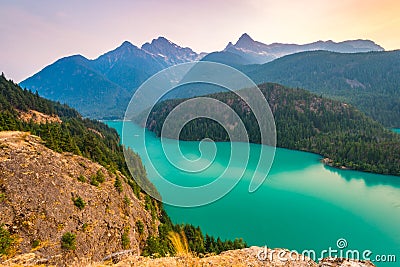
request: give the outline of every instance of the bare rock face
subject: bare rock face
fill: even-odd
[[[0,224],[16,237],[15,254],[35,253],[33,258],[40,258],[40,262],[48,264],[66,264],[84,259],[92,261],[99,261],[111,253],[128,250],[134,255],[139,255],[149,235],[157,234],[158,221],[153,220],[151,214],[144,209],[144,201],[138,198],[127,183],[126,177],[119,173],[110,173],[104,167],[85,158],[67,153],[59,154],[45,147],[40,138],[21,132],[0,132],[0,192],[2,197],[0,201]],[[68,232],[75,235],[75,249],[62,248],[62,236]],[[114,183],[117,177],[122,183],[118,191]],[[95,186],[92,180],[101,175],[99,185]],[[142,224],[139,231],[138,227],[139,220]]]
[[[19,115],[19,118],[23,121],[28,122],[32,121],[37,124],[56,123],[62,123],[62,120],[56,115],[49,115],[39,112],[35,110],[29,110],[27,111],[18,111]]]

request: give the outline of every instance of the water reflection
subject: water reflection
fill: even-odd
[[[349,182],[353,180],[363,180],[367,186],[372,186],[385,185],[392,186],[398,188],[400,188],[400,177],[397,176],[381,175],[350,170],[344,170],[336,168],[326,165],[324,165],[324,168],[330,172],[338,175]]]

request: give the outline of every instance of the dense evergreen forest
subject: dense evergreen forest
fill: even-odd
[[[336,167],[343,166],[352,169],[370,172],[395,175],[400,175],[400,136],[393,133],[352,106],[338,101],[320,97],[301,89],[290,89],[280,85],[268,83],[259,86],[269,104],[274,115],[277,133],[277,146],[285,148],[307,151],[319,154],[332,160],[331,164]],[[201,118],[192,121],[185,125],[180,134],[180,140],[200,140],[204,138],[210,138],[216,141],[229,141],[228,135],[225,130],[217,123],[208,119]],[[260,135],[258,125],[253,114],[243,100],[239,99],[233,92],[208,95],[225,103],[232,107],[242,120],[247,130],[250,142],[260,143]],[[146,123],[148,129],[160,135],[163,123],[171,110],[185,100],[181,99],[163,101],[155,105]]]
[[[400,51],[395,51],[346,54],[323,51],[304,52],[286,56],[262,65],[252,65],[239,67],[245,73],[257,83],[270,82],[282,84],[286,86],[304,88],[314,93],[336,99],[353,105],[366,114],[387,127],[400,127]]]
[[[180,234],[184,231],[188,242],[192,253],[217,253],[229,249],[243,248],[247,245],[241,240],[229,241],[222,241],[209,236],[203,237],[200,228],[189,225],[176,225],[172,224],[161,203],[147,195],[137,184],[131,175],[125,162],[123,146],[119,144],[119,137],[116,131],[101,122],[82,118],[78,112],[65,105],[44,99],[28,90],[24,90],[11,81],[7,81],[3,74],[0,79],[0,131],[25,131],[41,137],[47,147],[58,152],[69,152],[86,157],[104,166],[111,172],[120,171],[127,177],[127,182],[140,200],[144,195],[145,209],[151,212],[153,218],[158,217],[161,223],[159,227],[159,235],[148,238],[143,254],[161,256],[172,255],[176,252],[167,234],[175,230]],[[128,148],[129,160],[132,160],[136,169],[133,174],[153,193],[158,194],[153,184],[147,179],[146,172],[139,156]],[[29,110],[34,110],[45,114],[58,116],[62,122],[46,123],[38,124],[32,119],[26,122],[20,118],[20,113]]]

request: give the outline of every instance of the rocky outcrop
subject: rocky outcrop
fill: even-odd
[[[122,257],[107,258],[104,262],[90,263],[90,266],[98,266],[111,265],[115,266],[150,267],[156,267],[160,266],[167,267],[209,267],[214,266],[259,267],[374,267],[375,265],[368,261],[349,260],[343,259],[326,258],[317,263],[310,259],[301,255],[290,254],[290,251],[283,249],[274,249],[273,256],[271,256],[272,249],[264,259],[262,253],[264,248],[253,246],[253,247],[237,250],[225,251],[218,255],[213,255],[201,258],[195,257],[190,255],[175,257],[154,258],[138,256],[118,255]],[[9,265],[18,264],[25,264],[29,265],[29,262],[34,262],[34,254],[26,254],[9,262]],[[74,262],[71,266],[80,266],[87,265],[89,262]],[[277,255],[281,255],[280,259]]]
[[[78,261],[84,258],[93,261],[99,261],[112,253],[129,249],[132,255],[139,255],[149,234],[157,234],[158,221],[153,220],[151,215],[144,207],[144,200],[139,199],[126,182],[126,178],[119,172],[111,173],[102,166],[85,158],[67,153],[60,154],[44,146],[40,138],[23,132],[0,132],[0,191],[1,195],[0,204],[0,224],[10,232],[15,238],[14,255],[32,253],[37,262],[49,264],[66,264]],[[75,249],[69,249],[62,245],[62,236],[67,233],[72,233],[75,237]],[[117,176],[120,183],[116,183]]]
[[[51,115],[45,114],[35,110],[29,110],[27,111],[18,111],[20,119],[25,122],[29,122],[32,121],[32,122],[37,124],[54,123],[62,123],[62,120],[56,115]]]
[[[367,261],[363,261],[340,259],[323,259],[319,264],[308,258],[298,254],[290,254],[290,251],[283,249],[274,249],[273,256],[271,256],[271,249],[267,255],[263,255],[264,248],[252,246],[252,247],[239,250],[233,250],[220,253],[222,254],[202,258],[198,258],[189,256],[177,257],[170,257],[154,259],[137,256],[129,257],[116,264],[116,266],[142,266],[151,267],[162,266],[166,267],[183,266],[203,267],[210,266],[229,266],[246,267],[250,266],[255,267],[349,267],[353,266],[362,267],[375,267],[372,263]],[[282,255],[279,259],[278,255]]]

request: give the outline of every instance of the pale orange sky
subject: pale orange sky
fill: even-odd
[[[23,0],[8,1],[0,0],[0,30],[2,34],[0,45],[0,70],[16,81],[21,81],[61,57],[76,54],[81,54],[89,58],[94,58],[118,46],[126,39],[138,46],[159,36],[163,36],[182,46],[188,46],[198,52],[204,51],[209,52],[223,49],[229,41],[235,42],[242,33],[246,32],[256,40],[266,43],[278,42],[302,44],[319,40],[329,40],[340,41],[352,39],[371,39],[388,50],[400,49],[400,0],[304,0],[300,1],[294,0],[203,0],[199,1],[191,0],[75,0],[63,1],[43,0],[39,1]]]

